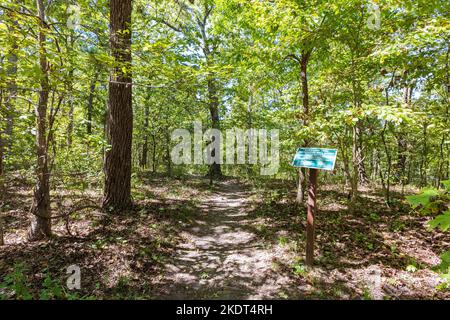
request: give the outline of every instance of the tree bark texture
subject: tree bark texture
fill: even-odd
[[[110,0],[110,47],[112,56],[114,60],[114,67],[110,76],[109,89],[109,95],[106,128],[106,135],[108,143],[110,146],[105,155],[104,172],[105,170],[105,186],[103,203],[103,207],[110,211],[114,211],[128,208],[131,204],[131,158],[133,117],[132,108],[132,89],[131,66],[131,24],[132,0]]]

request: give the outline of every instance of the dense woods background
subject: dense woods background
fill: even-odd
[[[5,237],[6,250],[1,257],[4,275],[13,270],[13,264],[27,259],[10,256],[26,245],[31,255],[38,253],[33,241],[51,239],[54,232],[61,238],[74,220],[88,210],[117,219],[121,212],[131,221],[143,210],[140,200],[152,197],[142,192],[142,186],[167,186],[166,196],[182,185],[209,191],[207,181],[199,187],[194,182],[208,175],[217,182],[216,189],[220,191],[225,177],[236,177],[269,198],[261,209],[269,212],[272,205],[289,204],[272,210],[293,213],[301,227],[306,170],[298,171],[290,165],[296,148],[304,146],[332,147],[339,150],[335,173],[321,173],[319,178],[324,191],[333,185],[342,195],[327,193],[333,203],[343,203],[336,211],[366,218],[385,213],[411,214],[404,197],[427,187],[421,198],[409,201],[426,216],[448,216],[448,193],[449,165],[450,43],[449,2],[436,0],[321,1],[175,0],[94,0],[64,1],[54,0],[8,1],[0,3],[0,166],[2,217],[1,242]],[[233,165],[174,165],[169,154],[177,141],[171,141],[172,131],[180,127],[193,131],[193,121],[202,121],[204,129],[259,128],[280,130],[280,169],[275,176],[260,176],[259,164]],[[373,190],[379,200],[377,210],[364,197]],[[448,242],[441,241],[436,255],[448,248]],[[147,212],[164,210],[165,201]],[[281,182],[281,194],[271,192]],[[426,232],[425,226],[409,226]],[[444,230],[450,218],[440,223]],[[174,216],[181,211],[172,208]]]

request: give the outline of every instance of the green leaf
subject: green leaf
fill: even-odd
[[[420,194],[406,197],[407,202],[410,204],[413,209],[414,209],[420,206],[420,205],[425,206],[430,203],[430,198],[436,196],[440,195],[439,194],[438,190],[434,189],[435,188],[431,188],[429,189],[424,189]]]
[[[445,180],[440,182],[443,184],[446,191],[450,191],[450,180]]]
[[[449,272],[450,264],[450,251],[447,251],[440,255],[441,260],[441,264],[439,266],[440,270],[445,273]]]
[[[450,210],[448,210],[443,213],[444,214],[439,215],[428,223],[431,229],[436,229],[434,228],[438,227],[443,231],[447,231],[450,227]]]

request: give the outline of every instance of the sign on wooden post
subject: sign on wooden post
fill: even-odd
[[[307,212],[307,228],[306,257],[305,261],[307,266],[313,266],[314,252],[315,228],[314,221],[316,210],[316,201],[317,185],[318,169],[331,171],[334,170],[337,152],[337,149],[311,148],[299,148],[294,158],[292,165],[295,167],[303,167],[309,169],[309,182],[308,189]]]

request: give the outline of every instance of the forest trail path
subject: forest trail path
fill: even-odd
[[[162,292],[158,293],[154,298],[163,299],[248,299],[279,298],[281,292],[289,288],[294,290],[294,285],[288,277],[272,270],[275,254],[270,248],[270,244],[257,237],[251,224],[251,220],[248,215],[248,198],[251,193],[247,191],[239,184],[235,182],[221,182],[214,192],[201,203],[194,222],[182,232],[182,236],[185,241],[180,243],[175,255],[167,265],[159,287]]]

